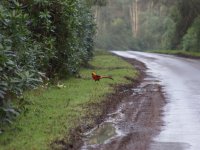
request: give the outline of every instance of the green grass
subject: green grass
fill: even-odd
[[[98,54],[90,63],[95,69],[81,69],[80,74],[82,78],[71,78],[64,81],[60,81],[60,83],[65,85],[65,88],[59,88],[55,86],[51,86],[46,89],[41,87],[37,89],[32,91],[26,92],[24,96],[28,100],[29,104],[25,105],[27,111],[20,115],[17,119],[11,126],[7,127],[5,132],[0,135],[0,149],[7,150],[41,150],[50,149],[50,144],[57,139],[68,138],[70,130],[80,125],[80,123],[84,123],[83,117],[89,113],[93,113],[98,114],[101,110],[96,109],[96,112],[89,112],[89,108],[85,107],[92,103],[99,103],[105,98],[108,93],[112,93],[114,90],[113,86],[109,86],[112,84],[116,85],[121,84],[126,84],[131,82],[127,80],[123,76],[136,77],[138,74],[132,65],[131,65],[118,57],[103,53],[105,54]],[[105,79],[99,82],[94,82],[91,78],[91,71],[95,71],[99,74],[105,75],[109,75],[113,76],[114,80]],[[87,120],[86,124],[92,124],[94,120]]]
[[[191,57],[196,58],[200,58],[200,52],[192,52],[181,50],[154,50],[152,51],[147,51],[150,52],[154,53],[167,54],[176,55],[180,56]]]

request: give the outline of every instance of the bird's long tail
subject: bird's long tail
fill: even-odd
[[[113,80],[112,76],[101,76],[101,78],[105,78],[112,79]]]

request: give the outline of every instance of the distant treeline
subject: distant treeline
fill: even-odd
[[[96,39],[96,45],[98,48],[109,49],[132,49],[136,50],[167,49],[180,49],[190,51],[200,51],[200,0],[107,0],[108,2],[105,7],[94,7],[98,29],[98,35]]]
[[[24,90],[34,88],[44,80],[48,78],[56,78],[61,79],[78,72],[81,65],[87,64],[93,54],[93,37],[96,29],[93,16],[89,5],[85,1],[79,0],[1,0],[0,3],[0,125],[5,122],[9,122],[12,117],[19,113],[11,107],[11,101],[17,97],[21,96]]]

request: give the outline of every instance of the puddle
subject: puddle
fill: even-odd
[[[109,122],[105,122],[105,123],[100,126],[101,127],[94,129],[96,130],[93,130],[91,134],[88,138],[87,144],[90,145],[94,145],[107,143],[105,142],[107,141],[113,137],[117,135],[117,133],[116,129],[113,124]]]
[[[97,127],[90,131],[86,133],[85,134],[86,137],[84,141],[84,146],[80,149],[85,150],[92,148],[90,147],[96,148],[96,146],[109,143],[111,140],[116,138],[120,136],[122,136],[125,134],[115,125],[119,122],[124,118],[124,114],[122,112],[124,105],[125,104],[123,104],[119,106],[116,112],[115,112],[108,114],[108,116],[107,120]]]
[[[97,145],[101,145],[109,143],[111,140],[123,135],[117,128],[114,123],[110,122],[105,122],[100,125],[100,126],[95,128],[91,131],[86,134],[86,138],[84,144],[81,149],[82,150],[88,150],[92,148],[96,148],[95,149],[99,146]]]

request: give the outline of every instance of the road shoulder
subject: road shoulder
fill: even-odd
[[[97,106],[96,104],[90,106],[90,109],[94,109],[94,111],[96,107],[100,107],[103,110],[101,115],[95,117],[95,121],[96,123],[94,127],[89,128],[79,127],[82,129],[76,129],[76,131],[82,131],[78,133],[74,131],[72,135],[74,139],[72,143],[65,145],[65,148],[74,150],[79,149],[84,145],[85,148],[91,150],[95,149],[108,150],[127,150],[131,149],[146,150],[149,146],[152,141],[154,136],[158,134],[163,123],[162,120],[162,109],[165,104],[165,100],[162,92],[162,88],[155,80],[150,77],[147,77],[145,73],[146,69],[145,65],[137,60],[131,59],[123,59],[133,65],[141,73],[137,79],[126,78],[132,81],[131,84],[116,86],[113,94],[108,95],[106,99],[102,103]],[[111,140],[102,144],[95,143],[95,146],[87,144],[88,138],[83,134],[89,131],[96,127],[100,129],[104,124],[108,118],[113,112],[115,114],[112,119],[115,120],[115,128],[117,128],[124,132],[123,136],[118,136],[114,138],[111,138]],[[118,120],[122,113],[124,117]],[[118,114],[115,112],[119,112]]]

